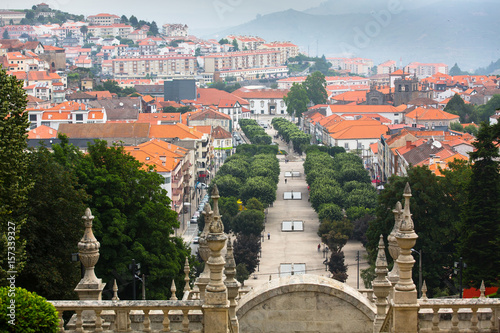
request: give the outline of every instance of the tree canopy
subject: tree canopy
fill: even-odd
[[[0,185],[0,277],[3,285],[8,281],[5,279],[7,271],[16,271],[21,272],[25,262],[24,251],[24,242],[19,236],[25,222],[24,208],[27,203],[29,191],[32,185],[32,181],[28,176],[28,170],[27,155],[23,152],[27,147],[27,130],[29,126],[28,115],[25,111],[27,103],[26,93],[23,88],[23,83],[14,76],[7,75],[5,70],[0,67]],[[15,252],[15,258],[7,252]]]
[[[326,89],[326,83],[325,76],[320,71],[316,71],[308,76],[303,84],[307,93],[309,99],[314,105],[321,104],[326,104],[328,96]]]
[[[285,103],[287,107],[287,113],[293,116],[300,118],[303,113],[307,111],[307,105],[309,100],[307,92],[303,85],[301,84],[294,83],[290,89],[286,96],[283,97]]]

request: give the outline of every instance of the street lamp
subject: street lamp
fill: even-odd
[[[423,251],[421,248],[420,252],[412,248],[411,251],[417,253],[419,256],[419,297],[422,297],[422,259]]]

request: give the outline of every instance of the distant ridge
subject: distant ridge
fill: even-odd
[[[220,38],[229,34],[257,35],[269,41],[280,40],[288,40],[300,46],[303,53],[309,49],[309,55],[316,56],[317,44],[319,55],[340,56],[352,55],[372,58],[376,63],[391,59],[399,61],[401,57],[404,65],[412,61],[427,62],[445,62],[451,67],[456,61],[463,70],[470,70],[487,64],[500,58],[500,21],[497,14],[500,10],[500,3],[482,0],[467,2],[439,2],[432,5],[410,10],[404,10],[384,17],[379,10],[374,13],[334,15],[323,10],[324,15],[313,14],[318,11],[314,8],[301,12],[292,9],[261,16],[247,23],[221,31],[216,34]],[[206,37],[214,38],[214,34]]]

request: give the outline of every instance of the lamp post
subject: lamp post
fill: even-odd
[[[420,252],[412,248],[411,251],[417,253],[419,256],[419,297],[422,297],[422,257],[423,251],[421,248]]]

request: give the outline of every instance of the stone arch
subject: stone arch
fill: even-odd
[[[339,281],[316,275],[295,275],[272,280],[260,286],[241,298],[236,310],[240,326],[240,332],[250,333],[265,332],[324,332],[335,333],[339,332],[364,333],[373,333],[373,324],[376,314],[376,308],[368,299],[353,288]]]

